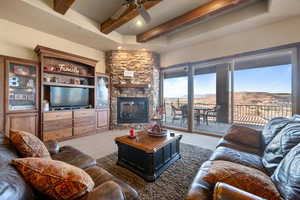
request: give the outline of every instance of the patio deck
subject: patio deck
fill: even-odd
[[[222,136],[225,134],[232,124],[229,124],[217,122],[213,119],[208,119],[208,124],[206,124],[206,122],[202,120],[199,121],[195,120],[194,121],[194,126],[193,131],[197,132],[201,132],[213,134]],[[174,120],[170,117],[167,117],[165,121],[162,123],[166,126],[170,127],[187,129],[187,120],[178,119]],[[235,122],[234,124],[244,125],[245,126],[256,129],[260,130],[264,127],[260,125],[255,125],[248,123],[241,123]]]

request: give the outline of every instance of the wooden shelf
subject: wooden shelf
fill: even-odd
[[[44,70],[44,73],[55,74],[70,76],[75,77],[89,78],[93,78],[96,76],[90,75],[84,75],[72,73],[64,72],[60,72],[52,71]]]
[[[95,88],[95,86],[89,85],[81,85],[71,84],[57,83],[50,83],[44,82],[44,85],[52,86],[56,86],[69,87],[85,88]]]
[[[149,87],[148,84],[113,84],[113,87],[122,88],[138,88],[145,89]]]

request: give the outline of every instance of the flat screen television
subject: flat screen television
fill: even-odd
[[[62,87],[58,87],[52,86],[54,87],[50,87],[50,106],[53,107],[79,107],[88,106],[89,104],[89,89],[85,88],[74,88]]]

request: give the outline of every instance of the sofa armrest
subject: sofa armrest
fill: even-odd
[[[59,152],[60,148],[58,142],[54,140],[49,140],[51,141],[48,141],[44,143],[46,147],[51,155],[56,154]]]
[[[217,183],[214,189],[213,200],[267,200],[250,193],[227,184],[218,182],[220,183]]]
[[[123,195],[122,190],[120,186],[112,181],[108,181],[100,185],[83,197],[78,200],[125,200],[124,193]]]

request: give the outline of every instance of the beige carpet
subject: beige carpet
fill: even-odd
[[[69,145],[74,147],[91,156],[96,159],[106,156],[113,153],[117,151],[117,146],[114,141],[115,137],[121,136],[127,134],[128,134],[128,130],[114,130],[110,131],[107,131],[100,134],[93,135],[74,139],[66,141],[60,143],[60,145]],[[181,141],[183,143],[194,145],[202,148],[214,150],[220,138],[218,138],[196,134],[181,132],[176,131],[184,135]]]
[[[154,182],[147,182],[142,178],[130,171],[125,168],[116,165],[117,159],[117,152],[104,157],[97,160],[98,165],[108,171],[116,177],[130,185],[137,190],[138,193],[141,200],[183,200],[187,193],[188,189],[201,165],[208,159],[212,152],[211,150],[205,149],[199,147],[186,144],[181,144],[180,149],[182,158],[171,165],[168,169],[164,171],[158,179]]]

